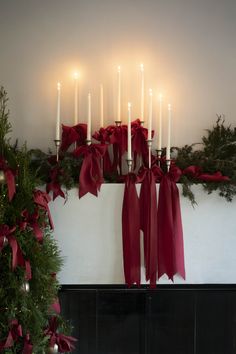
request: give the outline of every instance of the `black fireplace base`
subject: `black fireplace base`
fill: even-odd
[[[62,311],[65,317],[70,320],[74,328],[73,335],[78,338],[77,347],[74,353],[85,354],[236,354],[236,285],[159,285],[154,290],[144,286],[140,288],[128,288],[124,286],[114,285],[82,285],[78,286],[70,285],[64,285],[60,292]]]

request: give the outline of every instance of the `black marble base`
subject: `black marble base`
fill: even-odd
[[[71,321],[74,328],[73,335],[78,338],[77,348],[73,353],[86,354],[236,354],[236,285],[159,285],[154,291],[144,286],[139,289],[135,288],[128,289],[124,286],[98,285],[83,286],[62,286],[60,293],[60,299],[64,316]]]

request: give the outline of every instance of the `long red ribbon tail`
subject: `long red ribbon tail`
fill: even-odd
[[[133,174],[128,174],[126,178],[124,194],[122,213],[122,225],[123,247],[123,258],[124,268],[125,282],[130,286],[135,283],[140,286],[140,265],[141,267],[140,258],[140,231],[139,214],[140,216],[139,201],[135,184],[135,178]]]
[[[150,280],[151,287],[156,287],[157,269],[157,211],[157,196],[156,191],[155,176],[151,170],[147,170],[146,175],[143,181],[141,186],[140,197],[140,218],[141,228],[144,234],[144,254],[146,273],[146,281]]]
[[[179,191],[177,186],[175,182],[171,182],[172,198],[172,209],[173,217],[174,236],[174,241],[175,263],[175,273],[178,273],[184,280],[185,278],[185,271],[184,252],[183,231],[182,225],[182,221],[180,204]]]
[[[173,281],[173,277],[175,273],[174,244],[174,224],[173,220],[172,199],[172,187],[170,179],[168,175],[164,175],[160,183],[158,209],[157,217],[158,225],[158,278],[159,278],[166,273],[169,278]]]

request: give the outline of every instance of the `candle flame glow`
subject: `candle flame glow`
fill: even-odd
[[[118,66],[117,70],[119,74],[121,71],[121,66]]]
[[[170,102],[168,105],[168,110],[171,111],[171,107],[172,109]]]
[[[131,107],[131,102],[128,102],[128,108],[130,111]]]
[[[57,84],[57,89],[60,90],[61,88],[61,83],[59,81]]]
[[[140,65],[140,70],[143,71],[144,71],[144,64],[142,62]]]
[[[151,89],[149,89],[149,95],[152,96],[153,94],[153,90]]]
[[[161,92],[159,95],[159,100],[162,101],[163,100],[163,96]]]
[[[75,80],[78,80],[79,76],[79,72],[75,71],[77,72],[74,72],[73,76]]]

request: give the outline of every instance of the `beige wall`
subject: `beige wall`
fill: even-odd
[[[75,68],[79,68],[82,74],[80,96],[80,118],[87,116],[85,102],[88,90],[92,91],[94,128],[98,127],[98,89],[100,82],[104,82],[106,123],[111,123],[115,112],[114,104],[116,67],[119,63],[123,68],[124,88],[122,101],[124,121],[126,120],[125,109],[128,99],[133,102],[133,113],[136,118],[139,112],[139,91],[138,64],[144,61],[147,88],[152,87],[157,92],[163,89],[167,100],[173,102],[173,144],[179,145],[199,141],[204,129],[212,126],[217,114],[225,114],[228,122],[236,125],[236,44],[236,0],[230,0],[78,0],[0,0],[0,84],[5,86],[10,96],[11,118],[14,130],[14,137],[19,137],[21,142],[27,139],[29,147],[39,147],[45,149],[52,144],[54,136],[56,101],[56,81],[61,80],[63,85],[62,98],[62,115],[64,124],[73,124],[73,82],[71,75]],[[154,110],[156,120],[157,106]]]

